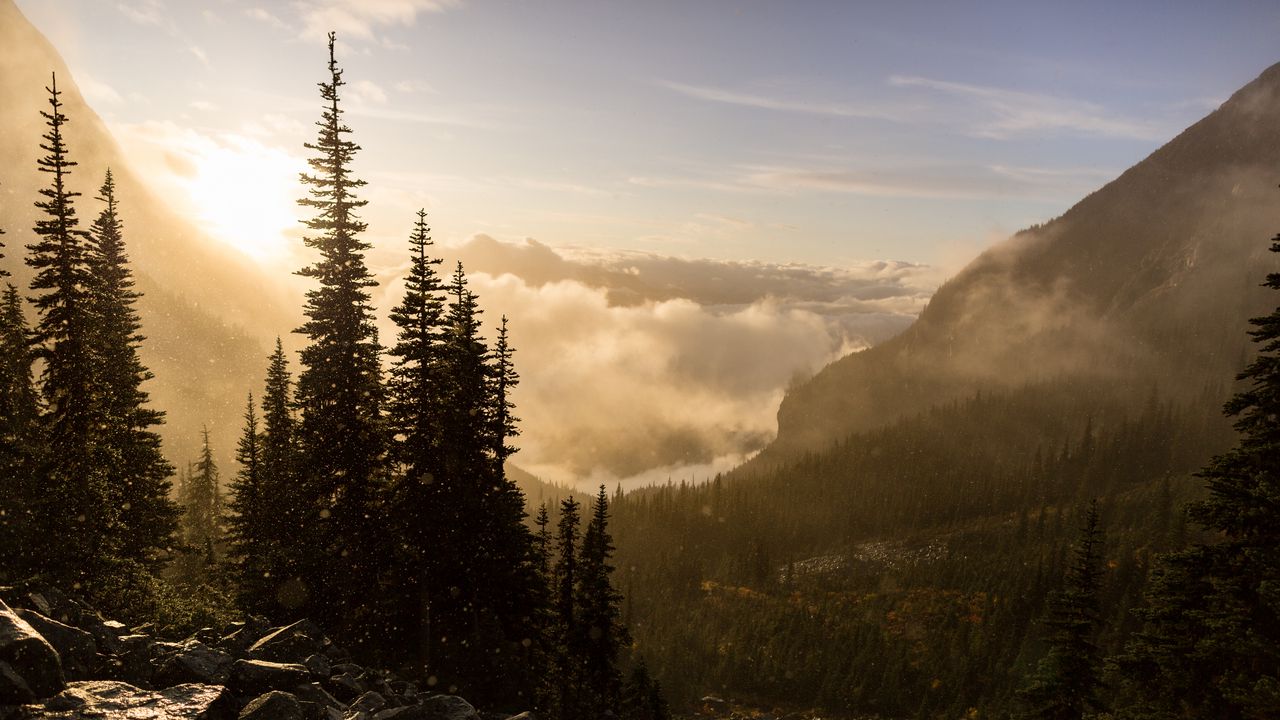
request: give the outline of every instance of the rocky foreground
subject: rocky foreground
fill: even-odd
[[[200,720],[504,720],[507,714],[482,714],[461,697],[419,691],[415,683],[398,678],[393,673],[360,667],[309,620],[274,628],[256,617],[217,631],[207,628],[180,642],[157,640],[143,627],[131,629],[56,591],[20,592],[0,590],[0,720],[145,720],[165,718]],[[533,718],[529,712],[510,719]]]

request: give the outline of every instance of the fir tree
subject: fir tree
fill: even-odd
[[[577,616],[578,549],[577,545],[580,532],[579,503],[571,495],[562,500],[556,540],[557,561],[553,573],[554,644],[552,649],[555,672],[552,706],[549,710],[551,717],[563,720],[574,720],[580,716],[580,691],[588,691],[581,684],[581,658],[585,649],[581,644],[582,634]]]
[[[623,689],[620,711],[618,715],[622,720],[670,720],[671,716],[659,683],[651,677],[642,657],[635,663],[628,677]]]
[[[38,490],[34,483],[35,459],[41,456],[39,449],[41,438],[38,428],[39,410],[38,397],[33,381],[29,336],[20,296],[16,287],[8,283],[0,306],[0,546],[9,549],[0,555],[0,578],[14,579],[34,569],[39,558],[33,553],[33,527],[32,506]]]
[[[312,172],[300,176],[310,193],[298,202],[315,213],[305,224],[309,231],[304,244],[320,253],[319,260],[298,273],[319,283],[306,294],[306,321],[298,331],[310,340],[301,353],[301,369],[296,390],[296,403],[302,414],[298,433],[301,467],[306,557],[299,562],[304,589],[313,599],[322,591],[325,599],[307,608],[314,617],[340,630],[336,622],[376,634],[367,626],[369,609],[362,604],[377,580],[380,550],[370,534],[374,529],[375,505],[384,477],[384,443],[381,410],[383,399],[379,360],[380,351],[369,291],[376,284],[363,259],[369,245],[359,237],[367,226],[355,213],[366,204],[354,194],[365,183],[351,175],[351,166],[359,146],[346,137],[352,132],[343,122],[339,94],[344,82],[334,54],[335,36],[329,34],[329,81],[318,84],[324,104],[316,142],[305,146],[316,154],[309,161]]]
[[[180,510],[169,498],[173,468],[163,456],[157,428],[163,423],[164,413],[147,407],[148,395],[141,385],[154,376],[140,361],[138,351],[144,338],[139,332],[141,325],[134,305],[141,294],[136,292],[125,250],[112,173],[108,169],[98,197],[105,205],[90,230],[91,312],[94,328],[92,353],[102,419],[102,456],[112,460],[106,470],[113,498],[121,512],[114,546],[121,558],[155,564],[158,551],[170,547]]]
[[[49,175],[50,185],[38,191],[44,199],[35,204],[45,217],[36,221],[34,232],[39,240],[28,246],[27,264],[36,270],[30,287],[39,293],[31,300],[39,315],[33,335],[36,358],[43,361],[40,387],[45,404],[44,429],[48,444],[46,460],[38,474],[44,486],[33,507],[33,551],[43,558],[43,568],[70,585],[95,578],[114,549],[108,544],[120,513],[104,470],[107,464],[100,455],[100,429],[103,425],[93,370],[93,322],[90,293],[93,283],[89,259],[90,245],[87,233],[79,228],[73,200],[80,195],[67,187],[72,166],[62,129],[68,120],[63,113],[55,76],[48,90],[50,111],[42,113],[48,127],[40,147],[47,153],[37,161],[38,170]]]
[[[583,535],[575,592],[577,609],[575,620],[579,640],[574,644],[582,648],[581,655],[573,659],[580,667],[585,717],[603,717],[608,713],[617,714],[621,699],[621,676],[618,664],[620,651],[630,643],[627,630],[621,621],[621,595],[612,584],[611,575],[614,569],[610,562],[615,551],[608,529],[608,499],[605,486],[601,485],[592,507],[592,517]]]
[[[200,457],[188,475],[185,501],[184,530],[185,540],[191,551],[202,556],[206,567],[212,566],[216,560],[222,532],[222,503],[219,473],[209,441],[209,434],[207,428],[203,432],[203,443]]]
[[[489,433],[493,439],[493,453],[498,469],[501,470],[506,461],[516,450],[506,442],[519,434],[516,424],[519,419],[513,415],[514,404],[510,399],[510,394],[519,381],[519,376],[516,372],[512,360],[513,350],[509,344],[508,333],[508,320],[504,314],[501,320],[494,353],[493,368],[491,375],[492,393],[492,428]]]
[[[242,433],[237,445],[236,460],[240,468],[230,487],[229,513],[227,519],[228,554],[235,562],[235,570],[242,606],[259,611],[269,606],[266,601],[274,595],[274,583],[268,558],[274,553],[273,545],[281,539],[276,536],[274,519],[267,514],[271,511],[264,492],[262,453],[263,436],[260,429],[251,392],[247,400]]]
[[[1048,652],[1041,661],[1033,681],[1020,693],[1025,706],[1024,718],[1040,720],[1078,720],[1087,714],[1104,711],[1100,695],[1101,653],[1094,639],[1099,621],[1101,580],[1101,551],[1102,543],[1097,502],[1090,503],[1067,573],[1065,587],[1051,598],[1049,613],[1043,624],[1048,628]]]
[[[1256,358],[1236,378],[1247,386],[1228,401],[1223,411],[1232,418],[1240,439],[1233,449],[1216,457],[1198,474],[1206,480],[1209,498],[1190,506],[1190,517],[1219,539],[1214,543],[1198,544],[1165,557],[1153,575],[1147,606],[1140,613],[1147,624],[1118,664],[1137,700],[1127,713],[1134,717],[1259,718],[1280,715],[1280,310],[1279,306],[1268,315],[1252,319],[1251,339],[1259,346]],[[1269,273],[1263,286],[1280,291],[1280,273]],[[1280,252],[1279,234],[1272,241],[1271,252]]]
[[[271,615],[297,616],[299,607],[305,600],[305,590],[299,574],[302,557],[308,553],[304,524],[307,516],[306,507],[310,499],[305,494],[300,479],[296,420],[294,414],[292,381],[281,339],[277,338],[275,349],[270,357],[262,403],[262,435],[260,441],[258,515],[262,523],[257,526],[264,545],[257,561],[262,571],[256,585],[251,583],[247,599],[249,606]]]

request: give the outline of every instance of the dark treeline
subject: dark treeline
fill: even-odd
[[[936,718],[1021,717],[1243,718],[1276,716],[1280,707],[1267,684],[1276,678],[1272,643],[1279,631],[1269,589],[1280,577],[1274,565],[1274,487],[1280,424],[1273,406],[1280,386],[1280,319],[1255,319],[1262,353],[1243,378],[1256,385],[1227,406],[1245,440],[1197,474],[1208,458],[1231,446],[1237,435],[1216,411],[1225,390],[1205,387],[1196,401],[1170,401],[1157,387],[1135,388],[1067,378],[1002,392],[983,392],[781,466],[695,485],[682,483],[621,495],[614,502],[625,615],[636,641],[675,700],[689,704],[709,690],[751,704],[822,708],[835,715]]]
[[[2,316],[0,467],[0,582],[52,582],[84,594],[108,611],[179,632],[253,612],[281,623],[308,616],[358,653],[413,674],[435,692],[458,692],[487,708],[534,709],[545,717],[583,720],[611,715],[642,720],[668,715],[656,682],[630,650],[613,576],[609,499],[603,489],[584,512],[572,498],[564,501],[553,539],[545,507],[538,535],[526,520],[525,497],[504,471],[517,430],[510,392],[519,381],[504,317],[491,344],[482,336],[481,311],[460,264],[447,279],[439,275],[424,210],[419,212],[408,239],[411,268],[402,300],[390,314],[399,332],[389,349],[381,344],[375,326],[358,193],[363,184],[349,169],[357,150],[339,104],[343,81],[331,34],[322,109],[301,205],[310,211],[305,242],[317,259],[298,273],[312,280],[299,333],[305,338],[296,377],[279,340],[267,363],[260,403],[249,394],[233,475],[223,478],[205,432],[202,454],[179,473],[176,496],[155,429],[164,415],[150,407],[142,384],[152,376],[139,360],[140,328],[113,180],[108,170],[97,196],[102,210],[87,232],[79,228],[59,93],[52,84],[40,170],[50,175],[25,261],[36,270],[30,300],[38,321],[29,329],[17,288],[7,285]]]

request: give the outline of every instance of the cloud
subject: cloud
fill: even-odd
[[[375,29],[396,26],[413,26],[419,14],[441,12],[458,4],[457,0],[302,0],[295,3],[302,22],[302,36],[311,39],[321,39],[330,31],[335,31],[341,36],[369,40],[378,40]]]
[[[100,107],[104,105],[117,105],[123,103],[123,98],[117,90],[107,83],[100,81],[86,73],[79,73],[77,77],[77,86],[87,101],[93,106]]]
[[[287,24],[273,13],[266,9],[261,7],[251,7],[244,10],[245,15],[253,19],[267,24],[280,29],[286,28]]]
[[[386,91],[374,82],[367,80],[359,80],[348,85],[348,93],[351,99],[358,104],[386,104],[388,97]]]
[[[509,315],[522,383],[514,395],[522,420],[518,463],[549,479],[589,484],[627,479],[631,482],[706,474],[735,465],[774,436],[776,408],[788,384],[840,356],[882,340],[905,328],[927,299],[936,279],[931,267],[882,260],[845,268],[668,257],[649,253],[557,248],[532,240],[512,244],[479,234],[460,246],[441,247],[447,265],[462,259],[484,309],[487,328],[503,313]],[[404,291],[400,268],[384,275],[379,307],[391,307]]]
[[[134,0],[130,2],[119,2],[116,7],[132,21],[141,25],[161,25],[165,19],[164,3],[160,0]]]
[[[686,96],[706,101],[771,110],[838,117],[895,120],[902,120],[909,117],[906,108],[879,107],[870,105],[850,105],[846,104],[788,100],[706,86],[693,85],[665,80],[657,80],[658,85]]]
[[[1163,140],[1169,137],[1169,131],[1153,122],[1117,116],[1095,103],[1049,95],[912,76],[895,75],[888,79],[891,86],[925,89],[965,100],[977,107],[983,116],[971,124],[970,131],[979,136],[1002,139],[1019,135],[1061,132],[1104,137],[1146,140]]]
[[[208,67],[210,66],[210,62],[206,52],[200,46],[192,45],[189,50],[204,66]]]

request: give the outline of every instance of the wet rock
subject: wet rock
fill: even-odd
[[[209,647],[198,641],[192,640],[182,644],[183,648],[158,661],[150,682],[157,687],[166,687],[189,683],[212,684],[225,684],[234,658],[222,650]]]
[[[350,704],[349,709],[355,711],[360,711],[372,714],[380,711],[386,708],[388,704],[387,700],[384,696],[377,692],[370,691],[365,693],[360,696]]]
[[[8,663],[0,661],[0,705],[16,705],[34,702],[37,698],[26,682]]]
[[[480,716],[474,707],[463,698],[452,695],[434,695],[423,700],[421,704],[380,711],[374,715],[374,720],[480,720]]]
[[[257,640],[248,650],[248,656],[254,659],[275,662],[285,662],[296,661],[311,655],[324,652],[330,643],[318,626],[307,620],[301,620],[291,625],[280,628]]]
[[[320,680],[328,679],[332,673],[332,669],[330,661],[325,655],[319,654],[313,654],[305,659],[303,664],[311,673],[314,678]]]
[[[303,709],[296,697],[289,693],[280,691],[271,691],[256,698],[246,705],[239,715],[239,720],[304,720]]]
[[[310,678],[310,672],[301,664],[278,663],[259,660],[250,660],[240,659],[231,664],[227,685],[235,692],[243,696],[253,697],[271,690],[287,689],[299,684],[307,682]]]
[[[59,656],[66,678],[74,680],[88,679],[99,670],[101,665],[96,642],[91,634],[81,629],[69,626],[28,609],[16,609],[14,612],[25,621],[52,646]]]
[[[150,718],[172,720],[231,720],[237,716],[234,698],[221,686],[192,684],[180,685],[160,691],[143,690],[123,682],[110,681],[73,682],[67,689],[39,706],[25,708],[27,720],[138,720]]]
[[[330,709],[335,710],[339,713],[339,717],[346,712],[347,706],[335,698],[318,683],[311,682],[298,685],[294,687],[293,691],[301,703],[309,703],[321,709]]]
[[[366,683],[347,673],[340,673],[329,678],[322,684],[332,695],[341,701],[349,703],[366,692],[370,689]]]
[[[23,680],[31,692],[38,698],[48,697],[61,691],[66,685],[59,658],[53,647],[26,622],[0,600],[0,661],[7,663],[14,673]]]

